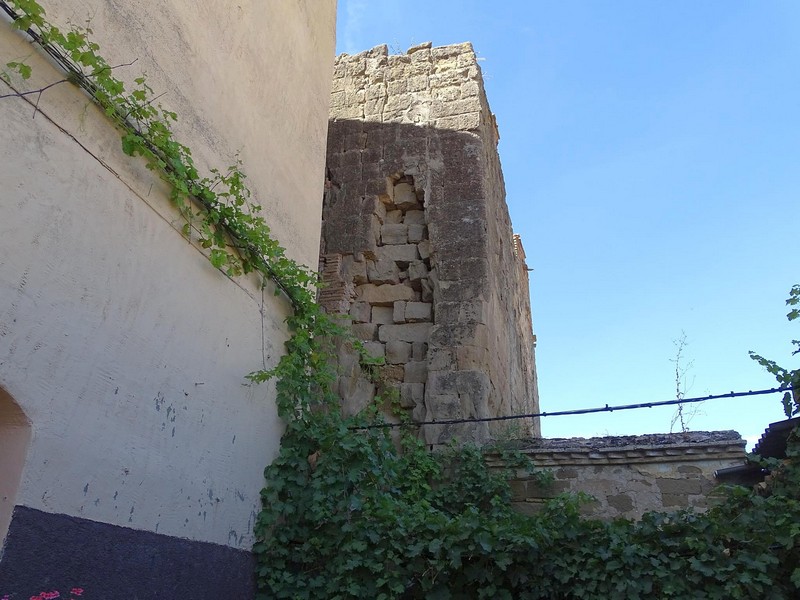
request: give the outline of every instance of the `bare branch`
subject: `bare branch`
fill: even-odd
[[[51,88],[61,84],[69,82],[69,79],[65,78],[47,85],[41,88],[24,92],[16,92],[8,94],[0,95],[0,99],[3,99],[13,97],[17,97],[21,98],[26,96],[38,94],[40,96],[44,92]],[[37,100],[37,106],[38,104],[38,98]]]

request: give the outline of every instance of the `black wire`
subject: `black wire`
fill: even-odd
[[[351,430],[359,430],[402,427],[416,427],[424,425],[448,425],[468,423],[490,422],[541,417],[575,415],[626,410],[700,402],[717,399],[771,394],[791,390],[790,386],[743,392],[731,392],[724,394],[701,397],[623,405],[608,406],[571,410],[491,417],[456,419],[398,423],[384,423],[350,427]]]

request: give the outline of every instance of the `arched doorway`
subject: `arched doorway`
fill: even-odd
[[[31,424],[22,409],[4,389],[0,386],[0,548],[1,550],[9,526],[21,477],[27,450],[31,435]]]

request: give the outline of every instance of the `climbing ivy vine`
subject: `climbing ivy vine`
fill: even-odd
[[[757,362],[776,378],[782,387],[788,387],[793,390],[785,392],[782,401],[784,412],[787,417],[792,417],[800,414],[800,368],[794,369],[788,369],[778,365],[776,361],[768,359],[752,351],[749,356]],[[791,289],[789,295],[785,302],[787,306],[791,307],[786,316],[789,321],[800,319],[800,284],[796,284]],[[795,339],[791,341],[795,349],[791,355],[800,355],[800,340]]]
[[[81,87],[121,132],[122,149],[127,155],[143,157],[148,167],[170,185],[170,199],[186,220],[181,232],[207,250],[210,263],[232,277],[254,272],[275,286],[276,295],[284,294],[292,304],[293,313],[287,320],[291,336],[287,343],[287,352],[273,369],[256,371],[248,376],[253,381],[262,382],[272,378],[277,379],[279,412],[285,417],[298,416],[322,398],[331,402],[330,384],[334,377],[326,343],[333,336],[348,337],[345,328],[325,314],[315,301],[318,278],[315,272],[287,257],[285,250],[273,236],[262,214],[262,207],[254,202],[239,160],[224,169],[212,169],[202,176],[194,162],[190,148],[177,140],[173,128],[178,114],[163,107],[144,76],[136,78],[130,91],[114,73],[116,69],[132,64],[111,66],[102,55],[99,45],[91,39],[91,28],[74,26],[64,30],[50,23],[42,6],[35,0],[3,0],[0,5],[12,19],[12,27],[25,33],[63,69],[66,77],[36,90],[8,94],[4,96],[34,96],[38,101],[42,93],[56,85],[66,83]],[[31,77],[31,67],[21,60],[7,62],[4,78],[9,84],[14,73],[23,80]],[[362,353],[365,362],[370,362],[358,341],[350,340]]]
[[[742,489],[727,491],[707,513],[646,514],[641,521],[598,521],[581,516],[581,496],[558,496],[533,516],[512,511],[508,472],[488,469],[482,449],[463,445],[432,454],[414,436],[393,437],[387,429],[363,429],[380,420],[381,410],[376,405],[351,418],[343,416],[332,388],[331,338],[345,335],[340,323],[326,316],[315,302],[316,273],[291,261],[270,231],[250,193],[240,163],[202,175],[195,166],[190,149],[175,139],[172,126],[178,115],[159,105],[144,76],[129,91],[100,53],[87,28],[74,27],[64,31],[50,24],[36,0],[0,0],[14,27],[25,32],[65,70],[66,78],[39,89],[6,95],[38,97],[53,85],[68,83],[81,87],[121,131],[123,152],[140,158],[170,186],[170,198],[187,222],[182,231],[206,249],[211,263],[231,276],[256,272],[294,305],[286,353],[275,368],[249,374],[254,382],[276,379],[279,413],[287,423],[279,455],[266,469],[263,508],[255,525],[258,598],[431,598],[555,599],[632,598],[796,598],[800,589],[800,469],[795,441],[790,444],[789,461],[774,466],[776,485],[765,495]],[[19,59],[7,62],[6,80],[31,78],[30,67]],[[509,470],[534,469],[520,455],[504,450]]]

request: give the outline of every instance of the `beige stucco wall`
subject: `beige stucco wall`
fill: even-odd
[[[265,466],[277,451],[281,426],[275,412],[272,385],[245,386],[244,374],[275,362],[282,353],[288,304],[268,289],[263,296],[255,279],[231,280],[211,267],[201,252],[178,233],[183,224],[166,197],[164,186],[140,161],[121,154],[118,132],[78,89],[64,84],[43,94],[36,117],[31,103],[17,98],[0,100],[0,182],[0,384],[18,402],[32,423],[32,436],[16,504],[177,536],[248,548]],[[329,88],[334,49],[335,0],[218,3],[210,0],[152,3],[134,0],[90,0],[77,4],[66,0],[43,3],[54,23],[83,22],[88,18],[110,64],[137,62],[115,73],[129,81],[144,72],[165,107],[179,113],[178,138],[192,148],[198,166],[226,167],[239,152],[250,186],[275,234],[293,257],[306,264],[316,264]],[[14,82],[20,89],[38,87],[62,76],[3,22],[0,26],[0,63],[24,57],[35,73],[29,83]],[[0,94],[12,91],[0,82]]]

